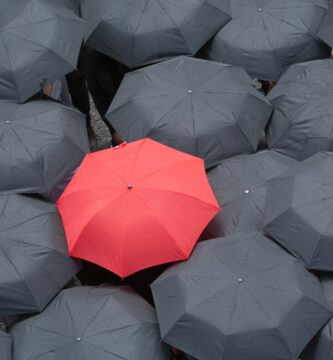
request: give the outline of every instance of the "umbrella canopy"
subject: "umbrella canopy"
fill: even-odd
[[[53,4],[54,3],[64,6],[72,11],[77,15],[80,16],[81,13],[80,8],[80,7],[82,0],[53,0]]]
[[[262,134],[271,113],[272,108],[266,98],[253,88],[253,82],[243,69],[213,62],[185,57],[181,57],[151,66],[126,75],[115,98],[112,103],[107,115],[109,121],[126,141],[131,141],[143,138],[147,136],[182,151],[204,158],[206,168],[215,166],[225,158],[244,153],[253,153],[257,148]]]
[[[86,34],[87,45],[109,56],[131,68],[158,61],[179,55],[194,55],[224,24],[230,20],[230,8],[227,0],[175,0],[87,0],[82,0],[82,16],[89,26]]]
[[[293,170],[271,181],[268,185],[268,193],[266,203],[264,230],[277,241],[302,260],[307,267],[314,270],[333,271],[333,259],[332,255],[333,249],[333,153],[319,153],[306,160]]]
[[[316,59],[329,57],[331,49],[318,38],[317,33],[327,10],[327,4],[322,0],[230,0],[232,20],[226,26],[222,28],[208,45],[205,51],[210,59],[244,67],[250,75],[259,79],[276,81],[279,77],[291,64]]]
[[[329,8],[326,14],[319,30],[318,36],[325,42],[330,46],[333,48],[333,4],[331,3],[330,2]]]
[[[0,316],[24,314],[41,311],[48,303],[68,282],[80,270],[80,264],[69,258],[66,246],[66,241],[60,217],[54,205],[38,200],[18,195],[1,195],[0,200]]]
[[[250,155],[243,155],[223,161],[220,165],[216,167],[208,173],[209,181],[220,206],[223,210],[213,219],[204,232],[204,238],[212,238],[231,234],[236,231],[242,230],[247,232],[257,230],[261,231],[263,227],[265,202],[267,194],[267,181],[276,177],[283,171],[296,164],[297,162],[274,151],[263,151],[256,154]]]
[[[199,243],[189,261],[176,265],[165,272],[151,285],[157,311],[163,341],[182,350],[199,360],[295,360],[308,342],[332,315],[318,280],[315,276],[308,272],[300,262],[272,241],[257,232],[251,235],[239,233],[235,236],[220,238]]]
[[[77,287],[65,290],[52,302],[42,314],[30,318],[15,325],[11,330],[14,340],[14,351],[13,360],[65,360],[119,360],[168,360],[170,355],[166,347],[160,341],[157,320],[155,310],[138,295],[128,288],[124,287],[103,287],[99,288],[87,287]]]
[[[267,139],[269,147],[277,150],[288,156],[294,157],[299,160],[303,160],[317,152],[324,151],[333,151],[333,60],[329,59],[305,63],[291,66],[288,70],[281,78],[268,97],[271,102],[275,107],[275,111],[269,124]]]
[[[0,0],[0,97],[2,101],[22,102],[38,92],[43,85],[56,79],[75,69],[85,29],[84,24],[72,11],[49,1],[43,0]]]
[[[11,350],[12,346],[12,340],[11,336],[4,332],[0,329],[0,356],[1,360],[12,360],[12,354]]]
[[[329,360],[333,358],[333,319],[331,319],[310,343],[305,350],[302,355],[302,360]],[[333,308],[333,276],[330,274],[323,275],[323,273],[320,277],[322,285],[329,303]]]
[[[0,103],[0,192],[39,193],[51,198],[57,195],[64,179],[78,166],[86,154],[90,151],[84,115],[74,109],[52,101],[34,101],[22,105],[10,103]]]
[[[149,139],[145,139],[121,147],[87,155],[71,182],[57,202],[65,227],[70,255],[87,260],[102,266],[123,277],[152,266],[188,258],[201,232],[219,210],[218,205],[206,177],[202,160],[174,150]]]

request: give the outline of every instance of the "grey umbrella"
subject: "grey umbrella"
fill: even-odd
[[[302,360],[331,360],[333,357],[333,319],[331,319],[321,330],[313,340],[312,340],[303,353],[301,357]],[[333,275],[329,274],[322,275],[320,277],[322,285],[329,303],[333,308]]]
[[[269,122],[267,141],[270,148],[276,149],[286,155],[302,160],[320,151],[333,151],[333,60],[328,59],[305,63],[291,66],[288,70],[281,78],[268,97],[275,108],[274,114],[270,123]]]
[[[332,255],[333,249],[333,153],[318,153],[305,161],[292,170],[271,181],[268,186],[268,193],[266,202],[264,230],[277,241],[302,260],[307,267],[314,270],[333,271],[333,259]]]
[[[261,136],[272,110],[271,106],[264,96],[254,89],[252,81],[243,69],[213,62],[185,57],[179,57],[131,73],[126,75],[107,114],[107,118],[120,134],[124,140],[131,141],[147,137],[151,138],[179,150],[204,158],[206,168],[212,167],[225,158],[244,153],[256,152]]]
[[[332,315],[318,280],[314,275],[307,271],[299,261],[276,244],[258,233],[250,235],[240,233],[235,236],[220,238],[199,243],[191,258],[186,262],[176,265],[165,272],[152,284],[152,288],[163,341],[184,351],[198,360],[295,360],[306,345]]]
[[[330,3],[329,8],[324,19],[323,20],[320,28],[318,34],[318,36],[330,46],[333,47],[333,3]]]
[[[80,270],[80,265],[68,256],[67,244],[61,220],[57,210],[53,204],[19,195],[1,195],[0,200],[0,316],[24,314],[41,311],[48,303],[67,283]]]
[[[12,340],[11,336],[0,329],[0,359],[3,360],[12,360]]]
[[[77,15],[80,16],[81,13],[80,8],[80,7],[82,0],[53,0],[53,3],[55,3],[63,6],[69,9]]]
[[[7,101],[23,102],[39,91],[43,85],[58,78],[75,69],[85,29],[84,24],[72,11],[51,1],[45,0],[0,0],[0,100]]]
[[[63,291],[47,308],[43,313],[19,323],[12,328],[11,333],[14,339],[14,351],[13,360],[121,360],[169,360],[169,351],[160,341],[156,314],[153,308],[129,288],[123,287],[77,287]]]
[[[0,192],[41,193],[52,199],[57,196],[63,181],[80,163],[85,155],[89,150],[89,144],[84,115],[74,109],[52,101],[35,101],[24,104],[0,103]]]
[[[295,161],[276,152],[267,150],[251,155],[243,155],[225,160],[218,166],[208,172],[209,181],[216,197],[222,210],[211,222],[206,229],[204,233],[204,238],[212,238],[231,234],[236,231],[252,231],[256,230],[261,231],[263,227],[265,202],[267,194],[267,181],[276,177],[285,170],[295,165]]]
[[[208,45],[205,51],[210,59],[244,67],[250,75],[259,79],[276,81],[282,73],[290,64],[316,59],[329,57],[330,48],[321,41],[316,34],[327,10],[327,4],[322,0],[230,0],[232,19],[227,25],[222,28]]]
[[[178,55],[194,55],[230,18],[228,1],[224,0],[103,0],[82,0],[82,17],[88,23],[87,37],[87,45],[109,56],[131,68],[158,61]]]

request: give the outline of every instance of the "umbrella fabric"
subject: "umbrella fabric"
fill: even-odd
[[[302,360],[331,360],[333,357],[333,319],[331,319],[322,329],[306,348],[301,357]],[[333,308],[333,278],[331,274],[322,275],[320,277],[322,285],[329,303]]]
[[[70,255],[87,260],[102,266],[123,277],[152,266],[188,258],[201,232],[219,210],[218,205],[206,177],[202,160],[174,150],[149,139],[145,139],[121,147],[87,155],[71,182],[57,202],[58,207],[64,223]]]
[[[318,35],[323,41],[333,48],[333,4],[331,3],[330,2],[329,8],[321,24]]]
[[[276,244],[258,233],[250,235],[240,233],[234,236],[200,242],[189,261],[176,265],[165,272],[151,285],[156,307],[163,341],[182,350],[199,360],[295,360],[306,345],[332,315],[318,280],[314,275],[307,271],[299,261]]]
[[[46,309],[42,314],[32,317],[15,325],[11,330],[14,340],[14,351],[13,360],[72,360],[169,360],[169,353],[166,347],[160,342],[160,338],[155,310],[147,303],[129,288],[123,287],[103,287],[99,288],[87,287],[76,287],[63,291]]]
[[[46,0],[1,0],[0,5],[0,100],[5,101],[23,102],[39,91],[44,84],[55,80],[76,68],[79,53],[85,29],[83,22],[70,10]]]
[[[89,144],[84,115],[74,109],[52,101],[35,101],[24,104],[0,103],[0,192],[40,193],[52,199],[58,193],[63,181],[80,163],[89,149]]]
[[[41,311],[49,302],[68,282],[80,270],[80,265],[75,261],[69,258],[65,237],[60,217],[54,205],[46,202],[18,195],[1,195],[0,200],[0,316],[24,314]]]
[[[131,141],[143,138],[147,136],[172,147],[205,159],[206,169],[218,164],[225,158],[244,153],[252,153],[256,151],[262,134],[271,113],[272,108],[266,98],[253,88],[253,82],[243,69],[213,62],[185,57],[181,57],[151,66],[126,75],[115,98],[112,103],[107,115],[109,121],[126,141]]]
[[[82,16],[88,25],[86,36],[88,46],[97,50],[131,68],[158,61],[179,55],[194,55],[230,18],[228,1],[224,0],[167,0],[82,0]]]
[[[281,78],[268,97],[275,109],[274,113],[268,127],[268,146],[281,152],[286,155],[302,160],[320,151],[333,151],[333,60],[328,59],[305,63],[291,66],[288,70]]]
[[[82,0],[53,0],[53,4],[54,3],[64,6],[69,9],[77,15],[80,16],[81,11],[80,10],[80,5]]]
[[[0,330],[0,359],[3,360],[12,360],[11,351],[12,344],[12,340],[10,336],[6,333],[4,331]]]
[[[243,155],[223,161],[220,165],[216,167],[208,173],[208,178],[220,206],[223,210],[213,219],[204,232],[204,237],[209,239],[226,235],[230,235],[236,231],[262,231],[263,227],[265,202],[267,194],[267,181],[276,177],[285,170],[295,165],[297,162],[274,151],[263,151],[256,154],[250,155]]]
[[[222,28],[204,50],[210,59],[244,67],[251,76],[259,79],[276,81],[289,65],[315,59],[325,58],[330,55],[330,48],[318,38],[317,33],[327,10],[327,4],[321,0],[230,0],[232,20]]]
[[[277,241],[302,260],[307,267],[314,270],[333,271],[333,259],[332,255],[333,249],[333,153],[319,153],[306,160],[293,170],[288,172],[273,180],[268,185],[268,194],[266,199],[265,220],[264,230]]]

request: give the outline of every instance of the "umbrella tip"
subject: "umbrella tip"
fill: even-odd
[[[129,190],[133,188],[133,185],[132,184],[128,184],[127,187]]]

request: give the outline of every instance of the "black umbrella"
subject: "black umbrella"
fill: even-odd
[[[0,359],[3,360],[12,360],[12,340],[11,336],[0,329]]]
[[[84,24],[72,11],[51,1],[41,0],[0,0],[0,99],[6,101],[23,102],[39,91],[43,85],[58,78],[75,69],[85,29]]]
[[[60,217],[54,205],[46,202],[18,195],[1,195],[0,200],[0,315],[14,315],[41,311],[56,294],[67,284],[80,268],[79,263],[69,258],[66,241]]]
[[[52,101],[35,101],[23,104],[0,103],[0,192],[40,193],[52,199],[56,198],[64,187],[64,182],[81,162],[85,155],[90,151],[84,115],[74,109]]]
[[[163,341],[184,351],[198,360],[295,360],[305,346],[332,315],[318,280],[315,276],[308,272],[300,262],[272,241],[257,233],[250,235],[240,233],[233,236],[200,242],[190,260],[168,269],[152,284],[152,288]]]
[[[47,308],[42,314],[30,318],[15,325],[11,330],[14,340],[14,353],[13,360],[142,360],[169,360],[169,351],[160,341],[156,314],[153,308],[129,288],[123,287],[77,287],[63,291]]]
[[[295,360],[306,345],[332,315],[330,308],[326,301],[318,279],[304,268],[302,264],[278,245],[258,233],[250,235],[240,234],[233,236],[200,242],[189,261],[174,266],[161,275],[152,285],[152,289],[157,311],[163,341],[184,351],[198,360]]]
[[[231,234],[236,231],[253,231],[257,230],[261,231],[263,227],[265,202],[267,194],[267,181],[276,177],[285,170],[295,165],[295,161],[274,151],[264,151],[251,155],[243,155],[226,160],[212,170],[208,172],[208,178],[217,199],[222,210],[211,222],[206,229],[204,235],[205,238],[212,238]]]
[[[291,66],[288,70],[281,78],[268,97],[275,108],[274,114],[268,128],[268,135],[267,140],[270,148],[276,149],[286,155],[302,160],[320,151],[333,151],[333,60],[328,59],[305,63]]]
[[[87,40],[87,45],[109,56],[131,68],[158,61],[178,55],[194,55],[230,18],[228,1],[224,0],[124,0],[82,0],[82,16],[89,26],[86,36]]]
[[[221,162],[225,158],[244,153],[251,153],[256,151],[262,134],[272,110],[271,106],[264,96],[254,89],[252,81],[243,69],[227,65],[185,57],[181,57],[163,62],[131,73],[126,75],[107,114],[107,118],[120,134],[125,141],[132,141],[148,137],[182,151],[204,158],[206,168],[214,166]]]
[[[294,169],[269,182],[266,204],[264,230],[277,241],[302,260],[307,267],[314,270],[333,271],[333,157],[333,153],[319,153],[306,160]]]
[[[232,20],[220,30],[206,48],[206,52],[210,59],[244,67],[251,75],[259,79],[276,81],[282,73],[290,64],[316,59],[329,57],[330,48],[321,41],[316,34],[327,10],[327,4],[321,0],[230,0]]]
[[[331,319],[310,343],[307,347],[303,353],[301,357],[302,360],[331,360],[333,357],[333,319]],[[333,277],[330,273],[325,275],[321,275],[320,279],[324,289],[329,304],[333,307]]]
[[[322,22],[321,26],[319,30],[318,36],[330,46],[333,47],[333,3],[330,3],[329,9],[328,10]]]

